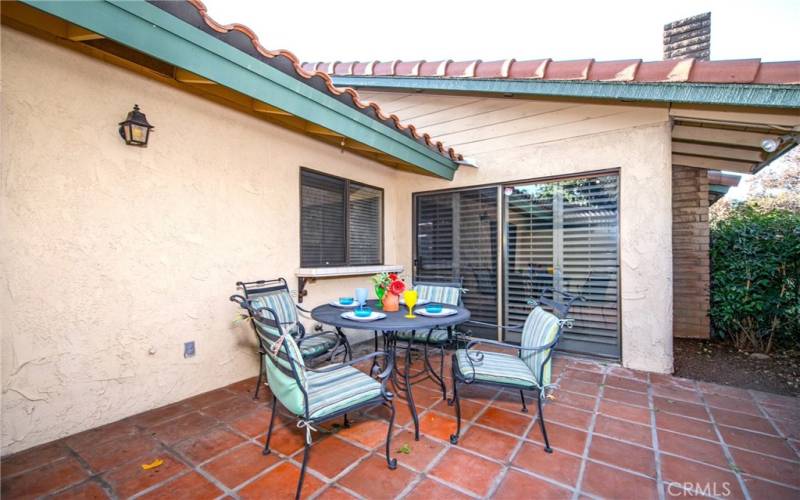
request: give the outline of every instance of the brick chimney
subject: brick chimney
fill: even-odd
[[[704,60],[710,60],[710,54],[711,12],[707,12],[664,25],[663,40],[663,56],[664,60],[671,59],[694,58]]]

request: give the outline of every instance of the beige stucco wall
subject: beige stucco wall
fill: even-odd
[[[3,455],[256,375],[257,367],[252,330],[231,325],[237,309],[227,299],[238,280],[286,276],[295,289],[294,271],[299,265],[299,166],[306,166],[385,188],[386,213],[396,213],[399,193],[391,189],[396,171],[224,107],[10,29],[2,27],[2,174],[0,178],[0,324],[2,331],[2,449]],[[117,133],[117,125],[136,102],[156,127],[147,149],[125,146]],[[307,304],[314,306],[366,281],[361,277],[312,283]],[[183,341],[196,340],[197,356],[183,359]],[[394,242],[395,218],[385,218],[386,242]],[[386,263],[395,261],[396,245],[386,245]]]
[[[250,329],[230,324],[237,310],[227,300],[235,281],[285,275],[295,289],[294,271],[299,265],[298,167],[305,166],[385,188],[385,263],[411,265],[411,192],[613,168],[621,169],[621,219],[623,364],[654,371],[671,370],[671,274],[669,133],[664,109],[632,108],[597,129],[577,124],[561,127],[557,135],[544,135],[541,144],[476,154],[480,169],[461,168],[453,183],[396,171],[107,64],[4,27],[2,31],[2,174],[0,178],[0,324],[2,355],[2,454],[10,453],[253,376],[258,368]],[[156,128],[147,150],[124,146],[115,129],[133,103],[138,103]],[[320,280],[311,285],[307,305],[314,306],[366,282],[361,278]],[[197,341],[197,356],[182,358],[183,341]]]
[[[555,131],[539,144],[522,147],[499,148],[490,152],[471,155],[477,162],[478,168],[463,167],[459,169],[453,183],[403,174],[396,186],[405,192],[399,196],[399,219],[396,223],[399,246],[398,255],[400,263],[411,269],[412,258],[411,193],[423,191],[500,182],[508,182],[616,168],[620,171],[620,260],[622,364],[630,368],[659,372],[672,372],[672,294],[671,205],[671,154],[669,119],[665,108],[631,106],[629,110],[602,124],[603,130],[594,129],[588,134],[585,122],[577,122],[567,131]]]

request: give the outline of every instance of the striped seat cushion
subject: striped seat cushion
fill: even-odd
[[[313,420],[320,420],[324,417],[357,405],[380,396],[381,392],[381,387],[380,383],[357,369],[350,367],[343,367],[331,372],[325,373],[307,372],[308,380],[309,417]]]
[[[431,332],[427,331],[417,331],[413,337],[414,342],[428,342],[433,344],[446,343],[449,339],[447,329],[435,329]],[[410,331],[397,332],[397,338],[403,340],[409,340],[412,336]],[[428,335],[430,332],[430,338]]]
[[[459,348],[456,352],[459,373],[467,380],[472,380],[479,381],[499,383],[523,387],[531,387],[537,385],[534,377],[527,365],[517,356],[501,353],[471,350],[473,361],[467,360],[467,351]],[[483,359],[475,362],[475,358],[478,352],[483,353]]]
[[[287,326],[295,324],[298,321],[296,307],[294,301],[286,288],[280,290],[256,296],[250,298],[252,306],[256,309],[266,307],[275,311],[282,326],[286,329]]]
[[[413,287],[418,293],[419,299],[423,299],[435,303],[453,305],[457,306],[459,304],[460,300],[461,289],[455,287],[420,284]]]
[[[336,344],[337,340],[333,334],[328,335],[319,335],[321,336],[305,339],[298,339],[298,346],[304,358],[313,358],[324,354],[332,349]]]
[[[530,348],[546,346],[554,341],[560,328],[558,318],[554,315],[537,306],[529,315],[523,327],[521,347]],[[551,374],[551,362],[549,358],[550,349],[539,351],[521,351],[521,358],[538,378],[540,371],[542,379],[540,385],[545,386],[550,384]]]

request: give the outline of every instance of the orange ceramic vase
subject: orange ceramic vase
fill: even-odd
[[[392,293],[387,291],[383,299],[383,311],[388,312],[395,312],[399,311],[399,295]]]

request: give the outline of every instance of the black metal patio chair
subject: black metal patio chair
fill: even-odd
[[[248,299],[255,308],[266,307],[276,311],[283,330],[299,341],[303,358],[307,360],[314,360],[323,359],[326,355],[329,362],[337,355],[342,354],[345,360],[352,359],[352,350],[346,337],[341,332],[332,330],[324,331],[313,334],[307,334],[303,325],[299,320],[298,311],[308,314],[310,312],[295,303],[284,278],[279,278],[271,280],[261,280],[249,282],[237,282],[236,286],[244,292],[244,298]],[[257,399],[265,368],[264,362],[266,354],[259,348],[261,363],[254,398]]]
[[[519,390],[522,401],[522,412],[528,412],[524,391],[536,391],[540,425],[545,445],[545,452],[552,452],[546,430],[542,403],[546,395],[546,390],[550,385],[552,352],[559,340],[564,325],[571,326],[571,319],[560,319],[537,305],[528,316],[523,326],[504,326],[470,320],[468,324],[498,328],[522,334],[520,346],[497,341],[482,339],[472,339],[464,349],[458,349],[452,356],[453,398],[451,402],[455,404],[457,423],[456,432],[450,436],[451,443],[457,444],[460,436],[461,426],[461,413],[458,388],[459,384],[477,384],[490,385]],[[480,344],[516,350],[516,355],[499,352],[474,350],[472,348]]]
[[[250,314],[262,349],[265,353],[266,374],[273,396],[272,410],[263,455],[271,453],[270,444],[278,402],[298,419],[297,426],[305,429],[306,436],[303,459],[295,499],[300,498],[305,473],[312,444],[312,430],[316,430],[314,426],[343,415],[347,426],[347,412],[381,405],[387,407],[390,411],[385,450],[387,465],[390,470],[396,469],[397,460],[391,457],[391,442],[395,413],[393,394],[387,390],[387,383],[393,371],[395,361],[383,351],[378,351],[344,363],[313,369],[306,366],[298,344],[293,336],[283,330],[278,312],[268,307],[258,305],[238,295],[233,295],[230,300],[237,303]],[[369,362],[378,358],[384,358],[383,372],[377,373],[378,369],[371,370],[376,379],[353,366],[357,364]]]
[[[397,368],[396,375],[402,379],[404,383],[414,383],[424,380],[428,374],[440,386],[443,400],[447,398],[447,391],[444,379],[444,368],[445,348],[453,342],[454,338],[453,327],[431,329],[427,332],[418,333],[414,331],[405,331],[397,332],[393,339],[395,342],[399,340],[407,342],[405,346],[398,346],[406,349],[405,364],[403,370]],[[463,280],[451,282],[416,282],[412,288],[418,292],[418,300],[425,300],[431,303],[454,306],[463,306]],[[410,373],[411,361],[411,353],[416,342],[422,344],[424,368],[416,373]],[[429,356],[429,348],[438,349],[440,356],[438,373],[432,366]]]

